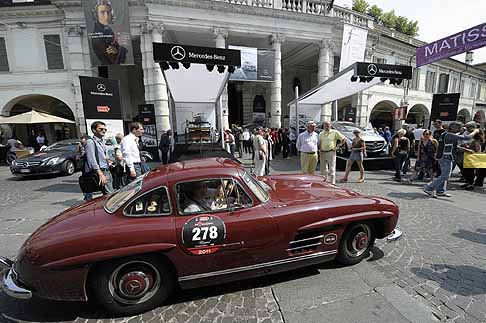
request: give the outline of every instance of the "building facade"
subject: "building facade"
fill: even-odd
[[[414,65],[415,48],[424,43],[376,24],[371,17],[343,8],[329,6],[330,1],[314,0],[129,0],[130,28],[134,53],[134,65],[93,68],[91,64],[84,13],[81,0],[0,0],[0,115],[5,116],[35,109],[74,120],[76,125],[68,129],[60,129],[55,126],[47,126],[48,137],[58,139],[59,131],[77,135],[88,132],[85,124],[79,80],[79,75],[107,77],[120,80],[122,114],[125,121],[131,121],[138,113],[138,106],[147,103],[154,104],[158,130],[177,129],[183,120],[177,120],[177,111],[173,111],[164,77],[158,64],[154,63],[152,53],[152,42],[163,42],[210,47],[243,46],[275,50],[275,82],[250,82],[230,81],[223,96],[223,128],[233,124],[252,124],[255,111],[265,111],[267,126],[280,127],[288,125],[289,110],[288,103],[295,98],[294,85],[300,84],[299,93],[304,93],[338,72],[344,23],[368,30],[365,60],[381,63]],[[449,59],[413,70],[414,80],[399,85],[380,85],[338,101],[336,113],[330,104],[322,106],[320,119],[350,119],[362,126],[393,126],[393,112],[396,107],[408,103],[407,122],[414,124],[425,123],[429,120],[433,93],[461,92],[459,115],[465,121],[475,119],[484,123],[486,107],[486,83],[485,71],[476,66]],[[23,136],[34,129],[26,128],[18,135]]]

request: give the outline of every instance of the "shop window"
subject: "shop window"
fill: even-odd
[[[457,89],[457,80],[458,82],[457,78],[453,78],[452,80],[452,84],[451,88],[450,93],[456,93]]]
[[[459,91],[461,95],[461,97],[463,97],[465,93],[465,80],[461,80],[460,84],[460,88]]]
[[[145,194],[137,199],[128,206],[125,211],[125,215],[135,217],[152,216],[156,216],[167,215],[171,213],[169,199],[166,187],[161,187]]]
[[[419,89],[420,83],[420,68],[415,68],[413,72],[412,85],[412,89],[417,90]]]
[[[64,69],[64,66],[62,52],[62,47],[59,35],[44,35],[44,42],[46,54],[48,69],[51,70],[55,70]]]
[[[428,71],[427,72],[426,77],[426,81],[425,88],[426,92],[434,93],[435,89],[436,77],[436,72]]]
[[[472,82],[471,84],[469,96],[471,98],[475,98],[476,92],[476,82]]]
[[[5,38],[1,37],[0,38],[0,71],[8,72],[9,71],[9,67],[7,53],[6,49]]]
[[[449,82],[449,75],[445,73],[441,73],[439,76],[439,82],[438,93],[443,94],[441,93],[446,93],[448,92]]]

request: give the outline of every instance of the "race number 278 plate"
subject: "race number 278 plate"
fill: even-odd
[[[216,216],[197,216],[186,222],[183,226],[182,238],[185,248],[191,253],[195,255],[204,255],[211,254],[220,249],[226,238],[226,228],[222,219]]]

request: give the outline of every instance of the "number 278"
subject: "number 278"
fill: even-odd
[[[216,239],[218,236],[218,230],[216,226],[212,226],[208,227],[201,227],[193,228],[192,231],[193,235],[192,239],[193,241],[197,241],[206,240],[208,236],[208,232],[209,234],[209,238],[212,239]]]

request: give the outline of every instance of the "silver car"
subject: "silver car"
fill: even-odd
[[[367,130],[363,128],[359,127],[355,124],[351,122],[340,121],[340,122],[332,122],[332,128],[338,131],[346,137],[346,142],[342,149],[338,150],[338,155],[349,155],[350,153],[353,140],[355,137],[353,133],[355,129],[359,129],[361,132],[361,138],[365,141],[366,147],[367,157],[382,157],[388,155],[388,145],[385,139],[378,134],[371,130]]]

